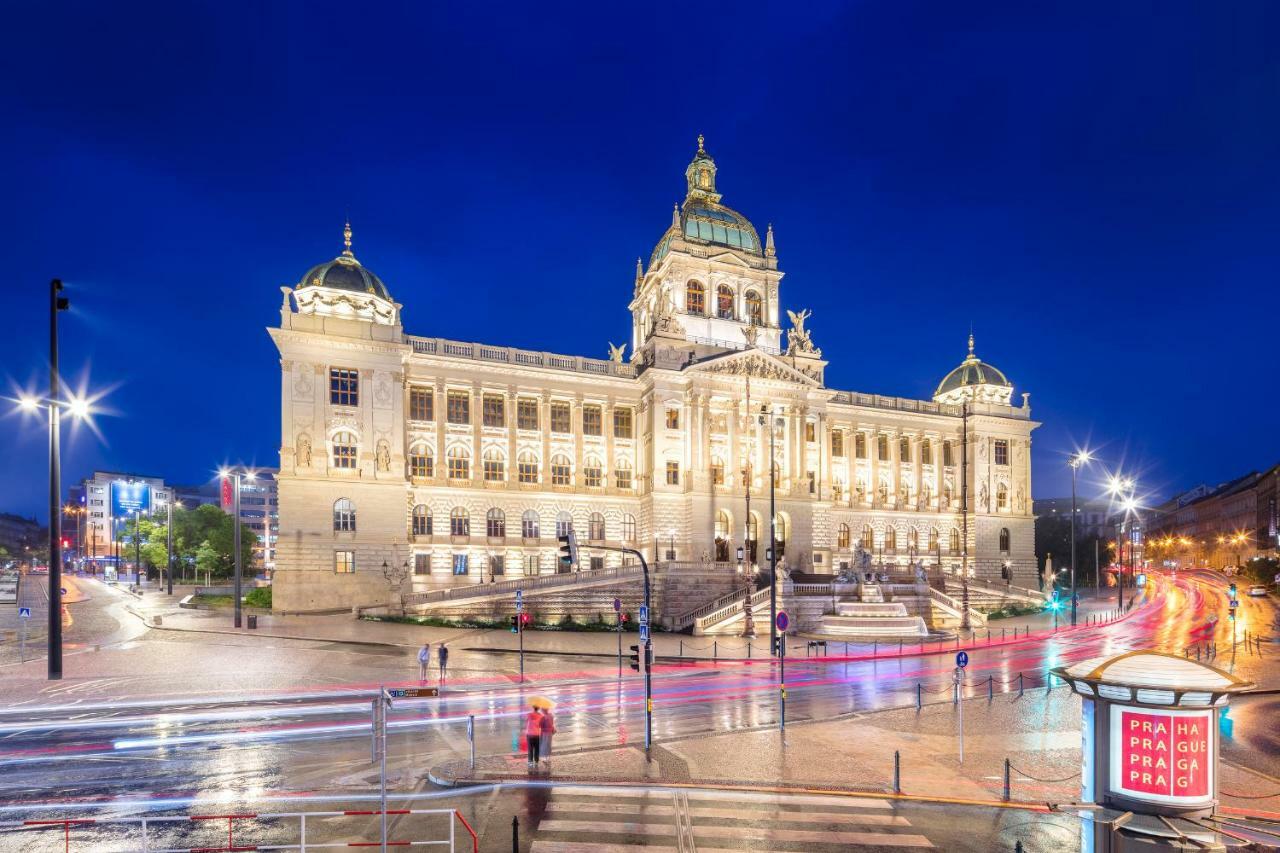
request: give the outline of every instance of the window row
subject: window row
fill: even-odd
[[[471,450],[458,444],[448,450],[446,458],[448,480],[469,480],[471,476]],[[435,476],[434,458],[430,448],[422,445],[416,445],[410,449],[408,460],[409,477],[414,478],[429,478]],[[498,482],[507,480],[506,455],[496,447],[485,451],[482,461],[482,476],[485,481]],[[540,465],[538,457],[530,450],[518,454],[516,466],[516,481],[525,484],[540,483]],[[573,486],[573,464],[567,455],[557,454],[551,457],[549,468],[550,484],[560,486]],[[581,467],[581,486],[597,488],[606,486],[606,474],[603,463],[598,457],[588,456]],[[613,474],[615,488],[631,489],[634,482],[633,469],[628,459],[617,460]]]
[[[690,315],[703,316],[708,315],[708,295],[706,287],[697,280],[688,282],[686,289],[685,311]],[[736,298],[732,287],[722,284],[717,287],[714,296],[715,301],[714,316],[720,319],[731,320],[739,319],[735,304]],[[764,325],[763,300],[756,290],[747,290],[744,297],[744,316],[740,318],[756,325]]]
[[[430,388],[411,385],[409,395],[409,420],[430,422],[435,420],[435,391]],[[456,425],[470,425],[472,421],[471,407],[472,393],[467,391],[446,391],[446,422]],[[488,427],[504,428],[508,425],[506,397],[494,394],[481,394],[481,425]],[[539,400],[527,398],[516,398],[515,424],[518,430],[540,430]],[[552,401],[548,408],[548,426],[552,433],[572,433],[572,411],[570,402]],[[584,435],[602,436],[604,427],[604,406],[597,404],[582,404],[581,409],[581,426]],[[625,439],[634,438],[634,414],[632,408],[618,407],[612,410],[613,437]]]
[[[414,536],[430,536],[435,535],[433,513],[429,507],[419,504],[414,507],[411,514],[410,533]],[[485,535],[490,538],[504,538],[508,535],[506,513],[498,508],[491,508],[485,515]],[[464,507],[455,507],[450,511],[449,526],[449,536],[471,536],[470,513]],[[539,539],[541,534],[541,522],[539,512],[527,509],[521,516],[519,534],[523,539]],[[600,512],[592,512],[588,518],[587,537],[589,541],[602,541],[607,539],[605,517]],[[636,520],[632,514],[624,514],[621,519],[620,532],[622,541],[634,542],[636,538]],[[556,537],[566,535],[574,529],[573,516],[565,510],[556,515],[555,529]],[[337,516],[335,507],[335,529],[337,529]]]
[[[842,522],[837,529],[837,549],[846,550],[851,547],[851,530],[848,524]],[[895,551],[899,547],[897,529],[890,527],[883,532],[882,545],[884,551]],[[875,534],[873,528],[868,525],[863,528],[860,544],[863,550],[870,552],[875,550]],[[951,528],[948,538],[948,550],[950,555],[959,555],[961,551],[961,534],[959,529]],[[904,547],[911,551],[920,552],[919,531],[913,527],[907,531]],[[1011,536],[1008,528],[1002,528],[998,535],[998,551],[1007,554],[1010,550]],[[927,552],[938,552],[940,548],[940,532],[934,527],[928,533]]]

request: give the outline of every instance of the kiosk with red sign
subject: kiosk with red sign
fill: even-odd
[[[1212,814],[1217,807],[1218,715],[1228,705],[1230,695],[1253,689],[1256,685],[1220,669],[1179,656],[1151,651],[1135,651],[1088,660],[1053,670],[1053,674],[1063,679],[1082,699],[1082,801],[1121,812],[1192,820]],[[1129,824],[1125,834],[1137,830],[1141,821]]]

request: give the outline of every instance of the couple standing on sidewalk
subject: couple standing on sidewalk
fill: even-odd
[[[419,672],[419,680],[425,682],[427,679],[431,656],[430,643],[425,641],[418,654]],[[441,642],[438,651],[439,670],[441,681],[445,680],[448,660],[448,649],[445,643]]]
[[[553,716],[550,707],[544,708],[534,705],[526,720],[525,735],[527,742],[527,763],[530,768],[536,768],[541,760],[545,759],[549,767],[552,737],[556,731]]]

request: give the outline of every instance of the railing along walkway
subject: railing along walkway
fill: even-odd
[[[478,598],[521,591],[543,590],[554,588],[578,586],[639,576],[643,570],[639,564],[609,568],[526,577],[493,583],[470,584],[425,592],[406,594],[403,599],[406,607],[445,601],[454,601],[472,598]]]

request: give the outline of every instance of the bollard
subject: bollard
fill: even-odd
[[[1014,853],[1024,853],[1024,849],[1021,841],[1019,839],[1015,844]]]
[[[1196,648],[1197,661],[1201,661],[1201,649],[1199,645],[1197,645]]]
[[[953,705],[958,705],[959,699],[959,682],[955,682],[953,686]]]
[[[878,639],[873,641],[873,658],[876,657],[878,650]]]
[[[682,638],[679,642],[679,656],[683,658],[683,640]]]
[[[1007,628],[1002,628],[1002,643],[1006,638],[1006,634]]]
[[[899,656],[901,657],[903,653],[903,641],[900,637],[899,646]]]
[[[512,823],[512,853],[519,853],[519,822],[517,816],[513,816]]]
[[[895,794],[901,794],[900,775],[900,754],[898,750],[895,750],[894,755],[893,786],[893,790]]]
[[[993,675],[988,675],[988,695],[989,703],[993,698]]]
[[[922,708],[922,687],[920,682],[917,683],[916,698],[916,710],[919,712]]]
[[[848,643],[846,640],[844,643],[844,653],[847,657],[849,653],[848,648]]]
[[[1052,688],[1052,680],[1053,676],[1051,672],[1047,674],[1046,685],[1046,695],[1050,692]]]
[[[750,639],[748,639],[747,648],[747,657],[748,659],[752,658],[752,643]]]
[[[1009,802],[1011,798],[1011,768],[1010,761],[1007,757],[1004,762],[1003,789],[1003,801]]]
[[[718,654],[718,640],[713,640],[713,661],[717,660]]]
[[[1019,697],[1023,696],[1023,674],[1020,672],[1018,675],[1018,687]]]
[[[960,637],[959,632],[958,632],[955,639],[955,648],[959,650],[960,644]]]

